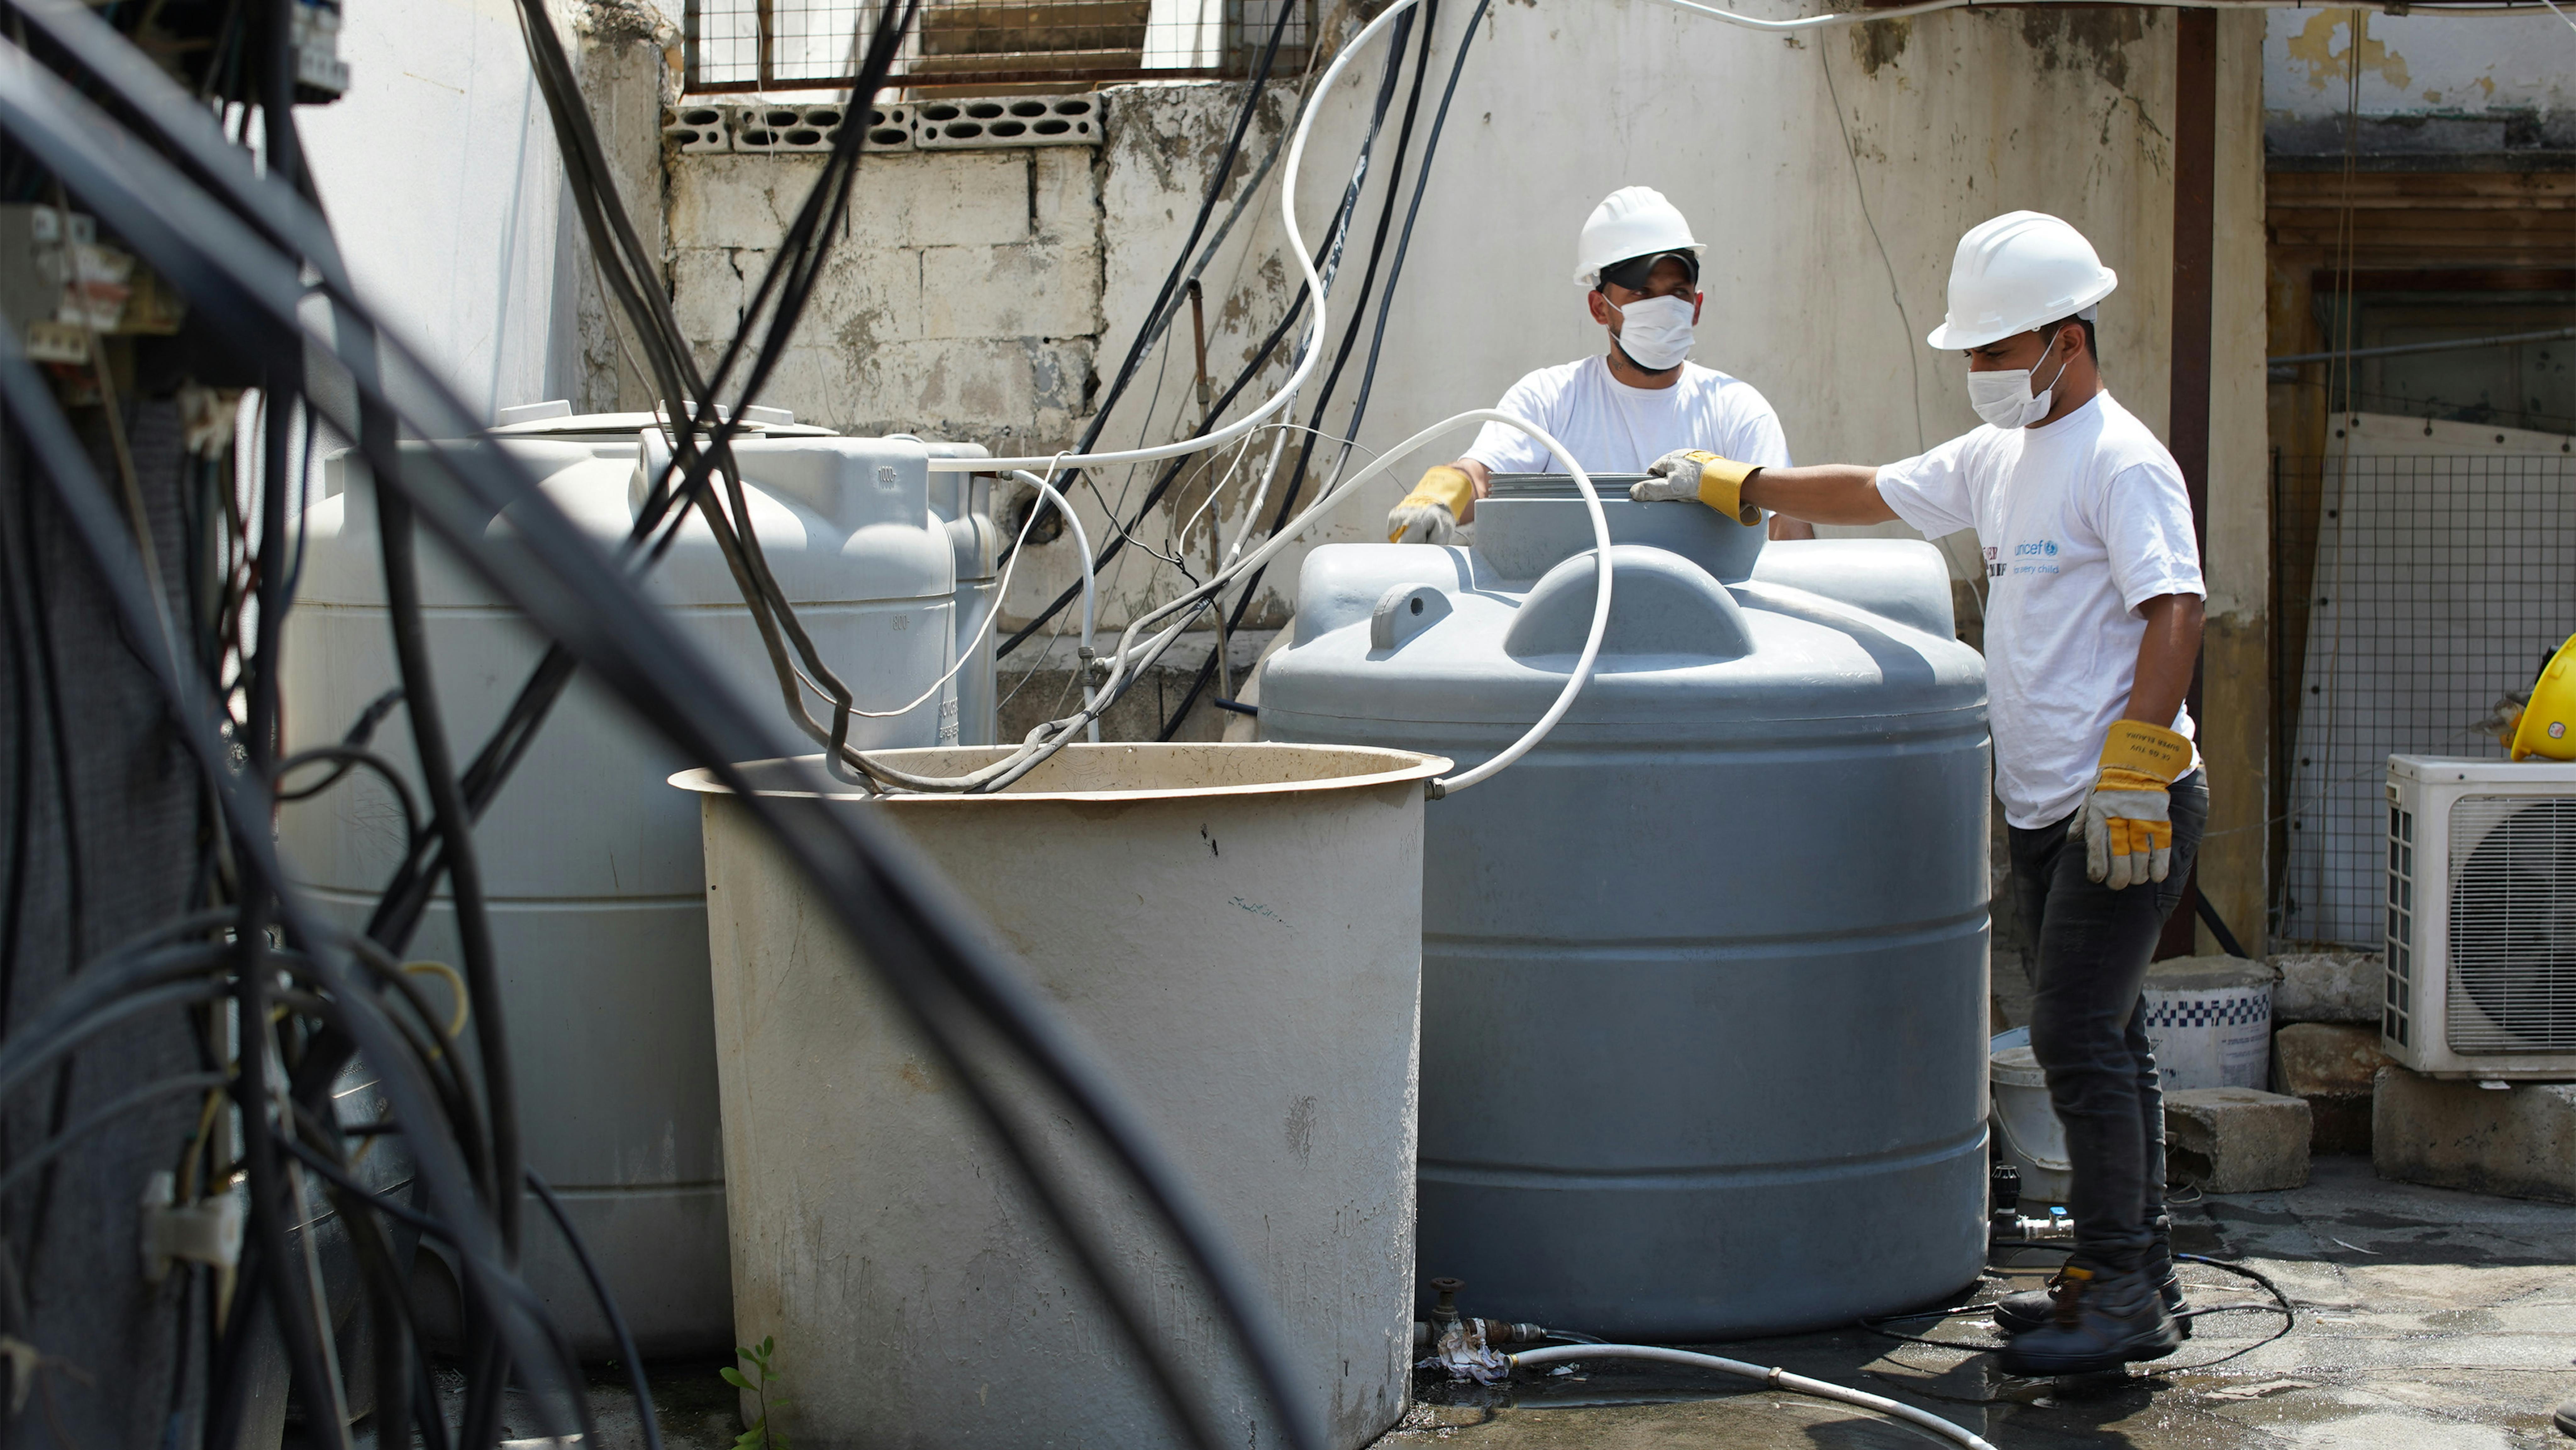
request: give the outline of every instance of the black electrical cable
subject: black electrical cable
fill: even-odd
[[[1095,1124],[1102,1143],[1147,1193],[1149,1200],[1180,1235],[1183,1247],[1232,1313],[1251,1348],[1255,1368],[1281,1404],[1291,1404],[1279,1382],[1276,1356],[1263,1353],[1266,1326],[1240,1309],[1246,1300],[1232,1264],[1213,1252],[1206,1226],[1191,1209],[1195,1207],[1165,1187],[1159,1163],[1144,1154],[1131,1124],[1103,1093],[1084,1065],[1063,1052],[1042,1017],[1031,1015],[1016,991],[996,993],[1009,979],[978,970],[949,985],[971,987],[960,1002],[990,1018],[996,1007],[1012,1008],[993,1020],[1016,1050],[1032,1054],[1035,1065],[1050,1072],[1071,1103]],[[209,275],[205,267],[227,253],[223,244],[234,240],[220,228],[213,229],[218,246],[194,250],[189,244],[205,233],[177,233],[158,223],[152,207],[136,210],[123,194],[111,199],[129,207],[127,216],[110,220],[131,238],[140,233],[145,251],[158,253],[164,270],[178,273],[181,286],[195,298],[204,296],[209,313],[231,312],[235,321],[293,324],[293,311],[280,303],[281,292],[271,276],[260,276],[252,291],[227,296],[224,288],[235,284],[222,275]],[[598,631],[579,619],[583,592],[553,579],[515,576],[495,557],[481,561],[486,576],[505,581],[502,592],[516,595],[531,613],[543,618],[548,610],[530,603],[554,607],[583,627],[570,630],[626,674],[612,684],[638,686],[669,660],[621,652],[616,630]],[[459,460],[457,467],[432,470],[448,474],[447,480],[421,480],[425,484],[464,486],[469,492],[436,499],[444,507],[464,502],[478,485],[498,485],[499,494],[486,487],[477,513],[471,504],[463,515],[450,511],[433,516],[443,533],[471,553],[477,544],[488,545],[479,524],[497,510],[496,498],[514,489],[524,497],[526,482],[505,468],[495,472]],[[80,145],[69,133],[38,124],[50,120],[59,97],[45,96],[42,104],[6,106],[14,129],[23,137],[37,131],[55,150],[48,160],[61,171],[69,161],[75,170],[87,169],[82,188],[85,194],[114,189],[111,184],[122,180],[121,169],[111,164],[100,170],[105,158]],[[227,813],[247,855],[272,878],[266,851],[251,839],[242,823],[248,815],[233,798],[240,792],[226,786]],[[379,456],[369,459],[380,475],[407,489],[413,483],[394,457]],[[454,405],[425,381],[439,422],[455,415]],[[1291,1411],[1287,1424],[1293,1439],[1306,1442],[1310,1427]],[[609,589],[586,591],[591,598],[624,595],[623,580],[608,576]],[[113,542],[102,535],[87,540],[105,558],[117,554]],[[685,691],[660,697],[666,708],[674,697],[686,706],[705,702]],[[187,197],[187,188],[159,187],[155,194]],[[54,470],[57,481],[77,475],[77,469]],[[498,551],[515,556],[522,551],[512,544]],[[578,560],[570,560],[572,577],[582,573]],[[176,677],[165,674],[165,687],[176,689]],[[237,280],[251,280],[235,266],[231,270]],[[866,917],[852,924],[865,936]],[[556,559],[557,573],[562,573],[569,560]],[[972,966],[975,958],[970,950],[961,964]],[[359,378],[362,392],[370,388],[371,379]],[[793,815],[792,808],[770,807]],[[236,264],[241,260],[236,249],[231,255]],[[621,624],[633,628],[633,620],[621,620]],[[997,1123],[1008,1140],[1009,1129]]]
[[[1181,308],[1185,268],[1192,279],[1211,259],[1221,237],[1210,241],[1194,267],[1189,265],[1191,248],[1197,245],[1238,156],[1240,143],[1257,111],[1279,42],[1296,7],[1282,7],[1238,112],[1189,234],[1113,382],[1073,451],[1086,453],[1104,429],[1109,416],[1150,348],[1157,344]],[[1127,527],[1116,527],[1092,566],[1096,576],[1125,544],[1132,529],[1140,527],[1168,483],[1188,459],[1187,454],[1169,461],[1165,482],[1156,484]],[[1068,587],[1027,625],[1000,642],[995,651],[996,659],[1008,656],[1079,597],[1079,583]],[[1210,407],[1197,432],[1202,435],[1211,430],[1225,403]],[[1276,343],[1276,337],[1244,369],[1247,378],[1259,369]],[[1259,169],[1264,172],[1287,139],[1284,129]],[[1303,308],[1305,294],[1303,285],[1289,312],[1292,317]],[[1083,469],[1067,471],[1060,485],[1066,490]]]
[[[1378,102],[1356,158],[1353,173],[1312,260],[1329,296],[1340,250],[1402,62],[1404,31],[1399,29],[1378,96]],[[1233,385],[1207,410],[1194,436],[1203,436],[1215,428],[1216,420],[1268,362],[1311,298],[1308,286],[1301,282],[1280,322],[1239,373]],[[1167,460],[1163,472],[1125,526],[1114,527],[1092,562],[1095,576],[1117,557],[1192,459],[1186,454]],[[997,647],[996,658],[1007,656],[1030,637],[1040,632],[1080,595],[1081,587],[1077,580]],[[1398,27],[1409,27],[1414,17],[1410,12],[1397,20]],[[1087,433],[1079,448],[1088,449],[1092,437]]]
[[[1077,454],[1090,453],[1142,363],[1183,301],[1183,277],[1239,157],[1242,142],[1257,111],[1287,27],[1301,8],[1282,4],[1238,108],[1225,145],[1209,175],[1202,201],[1173,263],[1108,388],[1093,410],[1093,415],[1071,451]],[[997,658],[1009,655],[1033,630],[1023,629],[995,649]],[[1084,470],[1080,466],[1066,471],[1057,485],[1067,493]],[[1064,607],[1064,599],[1047,611],[1049,618]]]
[[[413,737],[446,863],[465,978],[470,995],[491,1134],[488,1190],[506,1257],[515,1260],[519,1244],[519,1199],[523,1164],[513,1104],[513,1078],[501,991],[470,822],[454,775],[422,621],[411,504],[399,488],[377,489],[378,528],[391,631]]]
[[[532,1167],[526,1172],[527,1184],[552,1218],[589,1285],[617,1346],[619,1361],[626,1371],[641,1414],[646,1450],[663,1450],[662,1440],[652,1408],[652,1398],[643,1362],[613,1295],[553,1189]]]
[[[872,824],[757,797],[749,803],[836,891],[827,897],[938,1045],[955,1045],[932,990],[1001,1031],[1001,1041],[1036,1067],[1168,1226],[1233,1325],[1274,1407],[1296,1407],[1274,1336],[1222,1241],[1094,1070],[1063,1041],[1048,1014],[960,928],[924,905],[938,890],[870,835]],[[467,450],[433,451],[415,471],[391,455],[368,459],[378,478],[414,494],[440,535],[542,628],[579,646],[585,663],[696,757],[717,763],[779,749],[714,681],[693,653],[508,461]],[[4,42],[0,49],[0,122],[48,163],[215,320],[240,324],[231,335],[249,340],[295,325],[300,291],[290,270],[259,259],[244,232],[199,206],[193,189],[148,154],[112,155],[93,143],[99,128],[68,121],[82,106]],[[284,890],[270,843],[250,826],[266,796],[256,781],[225,778],[210,736],[192,730],[188,739],[221,793],[237,851],[265,885]],[[394,354],[427,412],[411,421],[430,437],[471,434],[460,407],[406,354]],[[64,449],[45,468],[76,512],[102,506],[71,481],[89,478],[85,461]],[[83,517],[83,541],[112,576],[132,554],[104,521]],[[155,660],[167,694],[190,721],[198,709],[174,672],[179,660]],[[49,407],[29,372],[12,409],[43,424]],[[295,940],[321,940],[290,891],[281,897]],[[435,1196],[461,1163],[423,1158],[423,1179]],[[1314,1444],[1312,1424],[1294,1408],[1282,1409],[1292,1443]],[[118,606],[147,638],[154,620],[124,592]],[[509,507],[518,526],[508,538],[490,537],[484,522]],[[1028,1147],[1007,1120],[991,1122],[1006,1147]],[[378,1036],[382,1026],[361,1012],[350,1019]],[[378,396],[379,382],[359,376],[361,395]],[[609,625],[602,611],[609,601],[625,606]],[[0,380],[18,384],[18,372],[0,365]],[[399,1070],[387,1082],[411,1086]]]
[[[241,860],[260,884],[278,892],[279,919],[290,939],[323,945],[329,938],[295,898],[268,837],[268,808],[257,776],[233,771],[216,728],[211,694],[182,683],[192,656],[165,634],[142,578],[139,558],[45,388],[17,344],[14,328],[0,324],[0,399],[18,422],[108,593],[120,623],[138,643],[180,728],[179,736],[224,802],[227,826]],[[480,1285],[495,1275],[493,1247],[458,1158],[437,1134],[411,1135],[424,1186],[464,1248],[460,1256]],[[316,958],[314,965],[379,1075],[378,1083],[397,1115],[415,1124],[433,1121],[408,1061],[367,999]],[[245,1133],[243,1165],[250,1185],[254,1252],[286,1285],[302,1282],[285,1252],[286,1236],[275,1197],[285,1187],[264,1131]],[[317,1329],[304,1294],[277,1293],[272,1304],[309,1413],[319,1394],[324,1418],[332,1414]],[[246,895],[237,949],[247,960],[234,975],[235,995],[247,1023],[266,1024],[266,982],[257,960],[266,937],[265,894]],[[236,1098],[251,1125],[264,1121],[270,1031],[243,1032],[245,1064],[235,1078]],[[94,1020],[224,992],[223,984],[184,984],[125,996]],[[554,1384],[578,1383],[569,1366],[547,1366],[524,1311],[504,1318],[503,1332],[526,1343],[531,1368],[555,1367]],[[21,102],[51,79],[19,65],[14,85],[0,86],[0,115],[22,120]],[[24,56],[0,40],[0,72]],[[235,1414],[212,1418],[222,1436]],[[254,1299],[262,1274],[244,1287]]]
[[[1480,0],[1464,30],[1432,124],[1427,135],[1404,228],[1396,250],[1385,291],[1381,294],[1370,354],[1361,389],[1345,429],[1345,438],[1356,438],[1366,408],[1380,346],[1413,233],[1413,227],[1459,79],[1490,0]],[[1218,658],[1213,651],[1200,669],[1180,703],[1164,724],[1158,738],[1169,741],[1177,732],[1198,697],[1214,679]],[[1315,435],[1311,433],[1270,526],[1273,537],[1287,525],[1302,485],[1306,463]],[[1266,571],[1266,565],[1246,578],[1220,637],[1229,637],[1241,627]],[[1355,320],[1343,343],[1332,377],[1337,379],[1357,329]],[[1424,27],[1425,63],[1435,28]],[[1324,407],[1320,401],[1309,427],[1319,427]],[[1396,186],[1391,180],[1386,204],[1391,212]],[[1385,224],[1382,217],[1378,236],[1383,241]],[[1418,100],[1420,74],[1417,70],[1415,96]],[[1401,174],[1401,154],[1394,168]]]

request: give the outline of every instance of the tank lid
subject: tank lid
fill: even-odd
[[[1504,580],[1535,580],[1560,563],[1595,547],[1589,510],[1569,474],[1495,474],[1476,514],[1474,548]],[[1592,477],[1613,543],[1648,545],[1681,555],[1724,584],[1740,583],[1752,576],[1768,530],[1744,525],[1695,502],[1632,502],[1627,488],[1645,475],[1604,473]]]
[[[1571,475],[1551,473],[1495,473],[1489,478],[1489,496],[1500,498],[1580,499],[1581,495]],[[1606,502],[1614,498],[1624,498],[1632,486],[1649,476],[1641,473],[1594,473],[1589,475],[1597,494]]]

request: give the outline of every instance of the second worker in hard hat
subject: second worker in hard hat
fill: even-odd
[[[1657,459],[1677,450],[1701,449],[1776,467],[1791,462],[1784,435],[1769,402],[1750,384],[1689,361],[1704,300],[1699,285],[1701,247],[1681,214],[1660,192],[1632,185],[1612,193],[1594,209],[1579,238],[1575,281],[1589,290],[1585,305],[1608,335],[1603,353],[1531,372],[1506,392],[1497,409],[1533,422],[1563,443],[1587,472],[1640,474]],[[1561,473],[1553,456],[1520,429],[1488,422],[1463,457],[1430,470],[1388,516],[1390,541],[1446,543],[1498,473]],[[1784,537],[1809,537],[1811,529],[1783,523]]]
[[[2052,216],[2016,211],[1973,228],[1956,250],[1945,321],[1927,341],[1966,358],[1969,399],[1986,425],[1917,457],[1876,468],[1847,465],[1783,468],[1703,453],[1659,461],[1633,498],[1698,501],[1732,515],[1753,504],[1817,523],[1864,524],[1899,519],[1933,538],[1973,528],[1982,547],[1988,586],[1985,637],[1996,791],[2007,813],[2020,914],[2037,945],[2031,1042],[2066,1134],[2077,1250],[2047,1291],[2006,1297],[1994,1317],[2010,1334],[2003,1367],[2032,1376],[2106,1371],[2173,1352],[2182,1302],[2164,1214],[2162,1108],[2156,1068],[2143,1027],[2142,985],[2162,928],[2184,889],[2208,813],[2208,789],[2184,701],[2198,653],[2205,593],[2189,498],[2173,456],[2102,384],[2094,315],[2117,281],[2076,229]]]

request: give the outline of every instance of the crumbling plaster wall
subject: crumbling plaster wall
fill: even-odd
[[[2576,56],[2576,36],[2560,17],[2540,10],[2529,17],[2395,15],[2334,9],[2269,11],[2265,39],[2265,111],[2271,121],[2314,124],[2340,146],[2340,121],[2349,104],[2365,117],[2413,116],[2474,121],[2520,113],[2543,117],[2567,110],[2576,97],[2569,61]],[[2442,134],[2470,129],[2428,127],[2427,145],[2470,149]]]
[[[1594,202],[1616,185],[1648,183],[1674,198],[1708,246],[1697,360],[1752,381],[1773,401],[1798,459],[1887,462],[1973,428],[1960,361],[1922,343],[1941,316],[1954,241],[1975,222],[2017,207],[2055,212],[2085,230],[2123,281],[2103,310],[2099,336],[2113,393],[2159,432],[2169,416],[2176,20],[2170,11],[2111,8],[1965,10],[1784,37],[1731,28],[1645,0],[1505,0],[1490,11],[1456,96],[1416,226],[1354,467],[1442,416],[1492,403],[1523,372],[1600,348],[1571,275],[1575,234]],[[1130,344],[1188,229],[1241,88],[1212,84],[1112,89],[1103,150],[870,156],[852,237],[769,400],[834,426],[940,432],[1034,454],[1069,445]],[[2268,513],[2262,406],[2262,16],[2221,15],[2211,478],[2212,669],[2204,732],[2221,802],[2211,850],[2213,893],[2242,934],[2261,920]],[[710,341],[731,328],[754,260],[773,242],[814,163],[776,158],[669,156],[674,290],[691,336]],[[1221,390],[1295,293],[1272,176],[1206,274],[1210,368]],[[1349,179],[1384,47],[1358,59],[1318,114],[1296,200],[1312,248]],[[1182,437],[1198,413],[1187,312],[1114,413],[1106,446]],[[1418,449],[1311,535],[1316,541],[1367,539],[1412,476],[1467,446],[1464,428]],[[1114,625],[1181,586],[1177,570],[1132,548],[1104,579],[1103,621]],[[1004,606],[1022,620],[1075,579],[1070,538],[1033,549]],[[1154,482],[1146,468],[1103,470],[1075,493],[1095,542]],[[1345,327],[1390,170],[1383,149],[1362,198],[1331,325]],[[1137,532],[1163,553],[1233,460],[1223,457]],[[1416,153],[1469,9],[1451,0],[1442,13]],[[1214,517],[1230,539],[1262,458],[1255,450],[1223,490]],[[1301,549],[1272,568],[1255,624],[1283,618]],[[1246,154],[1258,158],[1290,118],[1273,108],[1253,127]],[[1202,576],[1209,537],[1203,516],[1176,547]],[[1320,425],[1347,431],[1350,379]],[[1974,546],[1949,540],[1956,572],[1974,576]],[[1269,393],[1287,364],[1285,348],[1248,397]],[[1006,295],[938,297],[941,287]]]

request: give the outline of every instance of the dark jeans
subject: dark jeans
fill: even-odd
[[[2205,772],[2197,771],[2171,787],[2172,855],[2167,879],[2117,890],[2087,880],[2084,839],[2067,831],[2075,816],[2038,829],[2012,828],[2010,846],[2021,925],[2037,949],[2030,1041],[2065,1133],[2072,1181],[2070,1210],[2083,1256],[2108,1268],[2126,1271],[2153,1239],[2152,1223],[2164,1210],[2163,1117],[2158,1073],[2143,1025],[2142,987],[2164,923],[2181,898],[2206,824],[2209,800]]]

